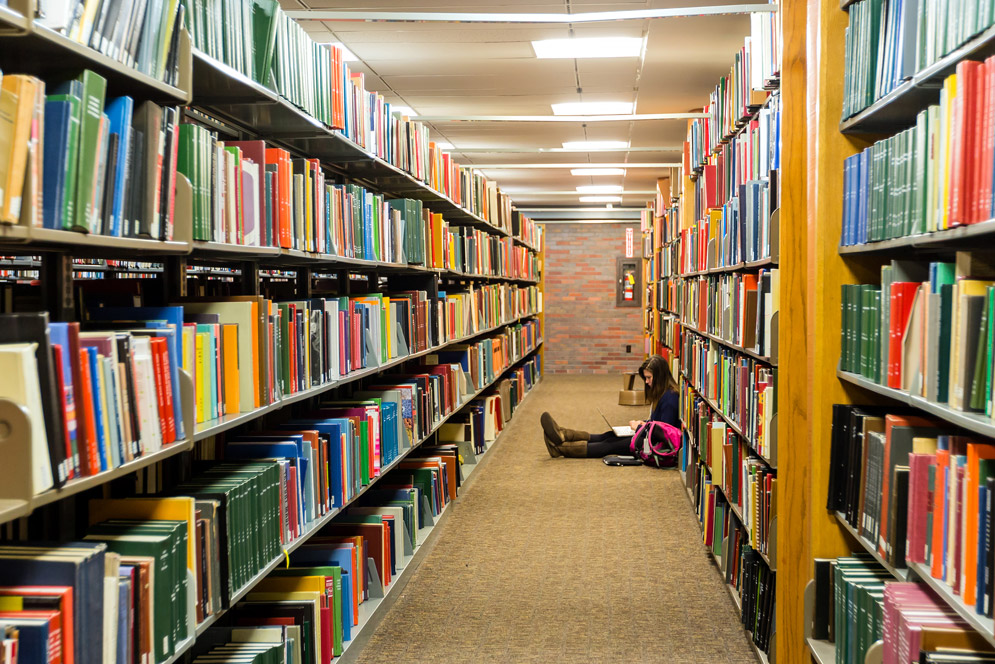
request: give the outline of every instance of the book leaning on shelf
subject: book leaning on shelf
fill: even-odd
[[[176,107],[162,107],[148,101],[137,104],[128,95],[106,100],[106,79],[86,69],[78,77],[50,87],[35,77],[6,73],[0,82],[0,151],[5,153],[0,162],[0,222],[121,237],[136,237],[165,240],[172,239],[175,209],[175,160],[179,111]]]

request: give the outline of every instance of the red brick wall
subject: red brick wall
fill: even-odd
[[[615,223],[611,224],[547,224],[545,238],[544,347],[544,371],[552,373],[620,373],[637,369],[643,358],[642,315],[640,307],[620,308],[615,306],[615,281],[616,259],[625,256],[625,229],[631,225]],[[634,251],[637,256],[640,249],[639,223],[633,223]],[[631,345],[631,353],[626,353],[625,345]]]

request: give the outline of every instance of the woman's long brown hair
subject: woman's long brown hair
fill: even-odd
[[[647,401],[654,405],[669,390],[677,390],[677,383],[673,376],[669,365],[665,359],[658,355],[654,355],[643,362],[639,369],[639,375],[644,381],[644,390]],[[652,386],[645,385],[645,378],[647,371],[653,377]]]

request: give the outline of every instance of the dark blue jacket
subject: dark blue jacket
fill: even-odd
[[[680,426],[678,414],[678,409],[679,397],[677,392],[673,390],[669,390],[663,394],[658,401],[651,414],[648,420],[663,422],[679,428]]]

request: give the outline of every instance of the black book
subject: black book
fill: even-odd
[[[101,227],[100,234],[109,235],[111,230],[111,219],[113,215],[113,202],[115,191],[118,150],[120,135],[116,133],[111,133],[108,138],[106,159],[104,173],[102,178],[103,186],[101,209]]]
[[[145,147],[144,132],[140,129],[132,127],[131,149],[132,157],[127,180],[130,184],[125,208],[126,212],[125,222],[122,229],[122,236],[127,237],[135,237],[138,233],[139,223],[138,219],[142,212],[142,207],[145,195],[145,182],[143,165],[145,160]]]
[[[158,185],[160,189],[160,212],[159,216],[161,220],[158,240],[171,240],[173,235],[173,224],[171,212],[175,198],[176,176],[176,161],[178,146],[178,124],[179,112],[177,107],[165,107],[162,118],[165,141],[162,170],[162,176]],[[178,34],[179,28],[173,33]]]
[[[832,590],[831,586],[832,560],[816,558],[814,562],[814,598],[811,631],[811,638],[821,640],[829,640],[829,609]]]
[[[888,531],[890,541],[889,562],[896,567],[905,567],[908,507],[909,495],[909,466],[896,466],[893,470],[891,486],[891,504],[889,530]]]
[[[0,343],[37,343],[36,358],[38,369],[44,419],[54,486],[59,487],[64,486],[68,473],[68,463],[65,445],[64,410],[61,389],[57,382],[52,346],[50,340],[48,312],[4,314],[0,320]]]
[[[127,415],[131,433],[130,438],[126,443],[131,446],[132,456],[138,458],[142,453],[140,442],[140,427],[137,403],[137,395],[132,368],[131,356],[130,335],[126,334],[121,334],[115,336],[119,361],[123,364],[124,370],[122,387],[124,396],[127,402]]]

